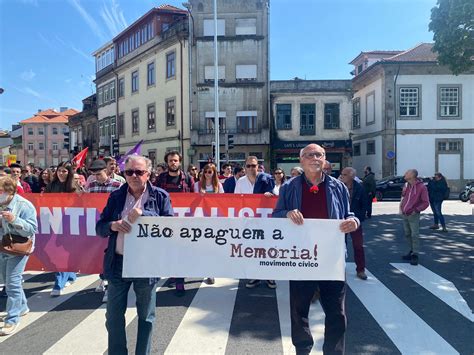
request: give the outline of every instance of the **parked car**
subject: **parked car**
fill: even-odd
[[[391,198],[396,199],[400,199],[403,188],[406,182],[403,176],[390,176],[380,180],[376,182],[376,197],[378,201],[382,201],[384,199]],[[424,185],[427,186],[431,178],[422,177],[418,177],[423,180]]]

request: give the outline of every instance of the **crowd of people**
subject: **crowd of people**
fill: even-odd
[[[42,169],[30,164],[23,166],[14,163],[9,167],[0,167],[0,225],[2,236],[9,234],[31,239],[34,247],[34,236],[38,229],[35,208],[23,195],[27,193],[110,193],[109,198],[96,227],[97,235],[109,238],[104,257],[104,268],[97,291],[104,292],[103,302],[107,302],[106,325],[109,336],[109,352],[115,354],[127,353],[124,317],[128,290],[132,285],[137,296],[138,328],[136,353],[149,353],[151,336],[155,315],[156,279],[122,279],[124,237],[139,216],[174,216],[169,193],[185,193],[214,194],[218,193],[255,194],[278,198],[273,218],[288,218],[296,224],[301,224],[305,218],[343,219],[340,230],[352,240],[357,277],[366,281],[362,222],[367,218],[372,218],[372,204],[376,190],[375,176],[370,167],[364,168],[364,178],[358,179],[356,170],[351,167],[344,168],[337,179],[332,176],[331,164],[326,159],[324,148],[312,143],[300,151],[300,165],[293,168],[288,174],[279,166],[269,174],[255,156],[248,156],[243,166],[224,164],[220,172],[214,163],[207,163],[200,169],[190,164],[186,170],[182,167],[182,155],[177,151],[168,151],[164,157],[164,162],[152,167],[152,162],[146,157],[134,155],[126,158],[124,171],[120,171],[116,160],[111,157],[94,160],[87,168],[77,168],[69,162],[64,162],[55,167]],[[298,353],[309,353],[314,343],[308,325],[309,305],[318,297],[326,313],[326,327],[324,351],[330,353],[342,353],[344,349],[344,336],[346,325],[344,305],[345,281],[290,281],[290,298],[292,339]],[[442,174],[437,172],[427,188],[418,177],[418,172],[413,168],[405,173],[406,186],[403,190],[400,210],[409,253],[402,257],[413,265],[418,265],[420,213],[430,205],[434,214],[434,223],[430,228],[447,232],[445,219],[442,213],[442,202],[446,197],[447,183]],[[8,296],[6,310],[7,314],[0,329],[0,335],[9,335],[14,332],[21,316],[29,312],[26,298],[22,288],[22,276],[29,255],[11,255],[0,249],[0,283],[5,285],[3,292]],[[75,281],[77,276],[72,272],[57,272],[51,297],[60,297],[63,289]],[[175,289],[175,294],[180,297],[186,294],[185,278],[171,278],[167,284]],[[248,280],[245,287],[256,288],[262,280]],[[277,286],[274,280],[265,280],[266,286],[274,290]],[[209,284],[216,283],[212,274],[204,280]]]

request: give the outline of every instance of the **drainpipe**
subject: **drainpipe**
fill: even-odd
[[[271,114],[271,107],[270,84],[270,35],[269,37],[270,31],[270,3],[268,2],[266,3],[267,19],[267,35],[266,33],[267,41],[267,54],[266,58],[267,64],[267,96],[267,115],[269,126],[269,140],[268,145],[269,147],[268,152],[268,156],[270,161],[269,164],[271,168],[273,159],[272,144],[272,136],[273,118]],[[276,163],[275,166],[276,169]]]
[[[115,70],[115,68],[112,69],[112,70],[115,76],[116,87],[115,90],[116,109],[115,122],[115,134],[113,138],[111,139],[110,145],[111,149],[110,156],[113,156],[113,152],[112,150],[113,144],[112,140],[113,139],[117,138],[119,140],[118,128],[119,108],[119,99],[118,95],[119,91],[119,85],[118,74]]]
[[[393,175],[397,175],[397,162],[398,158],[397,141],[397,96],[396,85],[399,74],[400,69],[400,65],[398,65],[397,72],[394,81],[394,91],[393,89],[394,95],[393,99],[394,101],[394,152],[395,154],[393,167],[394,165],[394,170]]]
[[[183,110],[184,112],[184,106],[183,102],[184,98],[183,81],[184,81],[183,76],[183,46],[182,39],[179,35],[178,38],[180,45],[180,129],[181,127],[179,134],[181,151],[183,159],[182,165],[184,166],[185,164],[184,159],[185,155],[184,148],[184,115]]]

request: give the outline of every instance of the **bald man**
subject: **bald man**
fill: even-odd
[[[304,218],[335,219],[343,220],[340,225],[340,230],[344,233],[351,233],[359,228],[360,222],[350,210],[348,189],[340,181],[324,173],[323,168],[325,161],[325,149],[316,144],[311,144],[300,150],[300,162],[304,173],[291,179],[281,187],[278,201],[272,216],[278,218],[290,218],[292,222],[298,225],[304,224]],[[290,305],[292,341],[297,354],[309,354],[313,348],[314,342],[309,328],[308,315],[312,297],[319,286],[320,300],[325,313],[325,332],[323,350],[324,354],[343,354],[345,345],[346,316],[344,307],[346,287],[344,281],[328,281],[290,281]],[[310,189],[314,186],[318,186],[319,192],[314,194]]]

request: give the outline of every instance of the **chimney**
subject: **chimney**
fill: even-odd
[[[38,109],[38,113],[40,113],[42,110],[43,109]]]
[[[67,111],[68,109],[68,107],[60,107],[60,111],[61,113]]]

